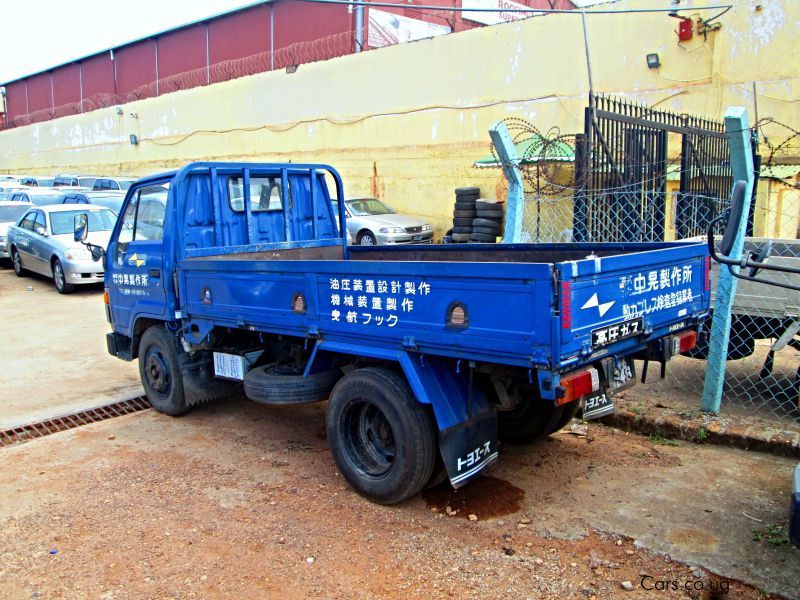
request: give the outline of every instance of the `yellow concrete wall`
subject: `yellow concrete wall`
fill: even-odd
[[[506,116],[524,118],[544,131],[556,125],[564,132],[580,132],[588,90],[580,16],[553,14],[301,66],[296,73],[271,72],[128,104],[121,117],[111,108],[0,132],[0,170],[14,173],[71,171],[141,175],[200,159],[331,162],[343,173],[348,195],[375,193],[401,210],[429,217],[440,233],[449,225],[453,187],[477,184],[488,198],[503,192],[499,170],[472,168],[473,160],[489,153],[488,127]],[[677,21],[663,14],[599,15],[587,17],[595,91],[625,96],[655,106],[720,118],[728,105],[742,105],[753,111],[752,81],[756,81],[759,117],[769,116],[798,128],[799,64],[797,57],[797,0],[769,0],[761,3],[741,2],[720,20],[723,29],[679,46],[675,32]],[[607,5],[611,9],[651,7],[648,0],[634,0]],[[657,71],[646,68],[645,53],[659,52],[663,66]],[[769,126],[764,131],[776,142],[787,131]],[[795,156],[800,152],[796,140],[784,149]],[[141,139],[137,147],[128,143],[131,132]]]

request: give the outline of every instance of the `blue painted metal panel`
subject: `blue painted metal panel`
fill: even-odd
[[[592,331],[642,312],[643,334],[603,346],[603,354],[631,353],[684,319],[693,319],[707,311],[710,298],[703,286],[704,245],[680,243],[631,244],[463,245],[427,246],[423,251],[435,253],[437,260],[419,261],[412,258],[418,247],[387,247],[380,250],[393,260],[365,260],[362,248],[349,249],[338,237],[338,226],[320,173],[329,171],[335,180],[337,197],[345,197],[337,171],[325,165],[239,163],[193,163],[172,174],[164,244],[164,273],[171,273],[175,266],[180,288],[178,312],[183,319],[184,330],[197,328],[199,342],[215,325],[312,338],[397,358],[406,352],[519,366],[552,372],[575,367],[599,356]],[[252,178],[258,174],[280,175],[284,197],[284,211],[272,211],[268,218],[289,216],[290,224],[285,230],[276,222],[262,230],[257,223],[258,213],[235,212],[228,197],[228,179],[245,174]],[[341,245],[343,250],[339,260],[287,260],[268,251]],[[508,261],[517,251],[522,258],[536,252],[588,257],[561,262]],[[448,308],[456,301],[467,307],[469,327],[457,329],[446,324]],[[291,311],[294,294],[303,293],[308,307],[303,315]],[[482,262],[466,262],[452,254],[480,249]],[[176,294],[170,277],[165,277],[165,291],[173,304]],[[163,175],[145,179],[140,185],[163,181]],[[264,251],[263,260],[243,254]],[[291,186],[294,200],[288,204],[286,194]],[[343,203],[337,220],[344,225]],[[597,258],[594,254],[621,253]]]

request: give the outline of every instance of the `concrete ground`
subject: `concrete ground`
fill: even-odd
[[[110,330],[105,318],[102,286],[91,285],[80,287],[74,294],[62,295],[57,292],[51,279],[32,274],[22,278],[17,278],[7,261],[0,263],[0,339],[3,348],[2,367],[2,387],[0,409],[0,428],[8,428],[54,415],[108,402],[110,398],[125,398],[142,393],[136,364],[123,362],[109,355],[106,350],[105,335]]]
[[[676,445],[599,425],[575,426],[529,448],[502,447],[500,463],[492,473],[456,492],[443,485],[392,508],[373,505],[352,492],[338,475],[328,450],[324,425],[325,404],[278,409],[257,405],[240,398],[204,405],[177,419],[147,410],[0,450],[0,598],[376,597],[466,597],[593,598],[638,597],[764,598],[772,595],[800,599],[800,552],[785,542],[791,472],[797,459],[681,441]],[[107,329],[99,289],[61,297],[44,278],[19,279],[0,269],[0,309],[5,355],[0,377],[2,423],[27,422],[138,390],[136,367],[106,356],[103,337]]]

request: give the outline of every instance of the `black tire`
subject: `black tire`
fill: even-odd
[[[552,420],[546,433],[548,435],[552,434],[564,428],[576,415],[580,407],[580,402],[574,401],[561,407],[561,415],[556,419]]]
[[[482,209],[478,209],[474,212],[476,213],[475,217],[494,220],[502,220],[504,215],[503,209],[497,210]]]
[[[475,200],[469,200],[458,198],[454,205],[454,210],[476,210]]]
[[[307,379],[303,377],[303,370],[290,367],[285,367],[273,364],[253,368],[245,375],[244,382],[245,395],[251,400],[260,403],[272,405],[281,405],[302,404],[326,400],[337,381],[343,376],[340,368],[309,375]]]
[[[368,367],[351,372],[338,382],[331,395],[326,419],[328,439],[337,466],[348,483],[360,494],[379,504],[394,504],[417,494],[431,478],[436,461],[436,430],[431,412],[417,401],[404,377],[392,370],[382,367]]]
[[[373,246],[378,245],[378,239],[372,231],[368,230],[365,230],[359,233],[356,241],[358,245],[363,246]]]
[[[522,391],[522,401],[517,407],[509,411],[498,411],[497,415],[498,427],[498,439],[503,442],[514,445],[526,445],[531,444],[546,436],[562,416],[563,412],[562,407],[557,407],[554,402],[542,400],[531,386],[525,386]]]
[[[177,338],[166,330],[164,326],[158,325],[145,330],[139,345],[139,368],[141,381],[148,399],[156,411],[173,416],[178,416],[187,412],[188,408],[186,401],[182,376],[182,367],[188,360],[185,352],[178,344]]]
[[[21,257],[18,251],[14,247],[11,252],[12,265],[16,276],[19,277],[27,277],[27,272],[22,265]]]
[[[472,222],[473,227],[489,228],[500,229],[500,220],[496,219],[480,218],[475,218]]]
[[[471,241],[481,242],[486,243],[492,243],[496,242],[496,235],[488,235],[480,233],[475,233],[474,230],[471,236]]]
[[[453,242],[458,243],[462,243],[470,241],[470,233],[456,233],[454,232],[451,236]]]
[[[453,225],[456,227],[470,227],[471,229],[473,223],[473,219],[469,218],[453,218]]]
[[[476,202],[476,208],[480,210],[503,210],[501,203],[494,201],[484,200],[478,199]]]
[[[468,218],[473,219],[476,215],[476,211],[472,210],[454,210],[453,214],[454,218]]]
[[[473,231],[472,227],[453,227],[453,233],[456,234],[469,234]]]
[[[65,273],[63,269],[63,266],[58,258],[55,258],[52,263],[52,274],[55,287],[60,294],[69,294],[75,291],[75,285],[67,282]]]
[[[474,227],[473,230],[473,234],[480,234],[490,236],[494,238],[499,236],[500,232],[499,228]]]
[[[456,196],[474,196],[479,197],[480,193],[480,189],[477,187],[462,187],[460,188],[456,188],[455,191]]]

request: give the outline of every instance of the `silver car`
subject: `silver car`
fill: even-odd
[[[10,258],[7,248],[6,241],[8,228],[19,221],[23,214],[31,208],[31,204],[26,202],[0,201],[0,259],[6,259]]]
[[[396,213],[394,209],[377,198],[351,198],[344,201],[348,235],[348,240],[358,245],[367,246],[386,244],[390,245],[401,244],[418,244],[431,243],[433,235],[432,226],[418,217]],[[338,216],[338,202],[334,200],[334,211]]]
[[[8,228],[6,246],[11,258],[16,275],[22,277],[29,271],[52,277],[57,291],[64,294],[74,291],[76,285],[104,282],[104,270],[101,262],[93,260],[89,249],[74,240],[74,221],[76,216],[83,213],[88,214],[90,236],[87,241],[92,244],[106,248],[117,217],[110,209],[94,205],[62,204],[29,208],[17,224]]]

